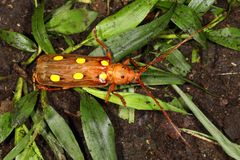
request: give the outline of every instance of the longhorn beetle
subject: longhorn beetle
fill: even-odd
[[[71,54],[61,55],[57,54],[53,55],[44,55],[39,57],[37,61],[36,69],[33,75],[33,81],[38,83],[37,87],[40,89],[50,90],[67,89],[75,87],[101,87],[110,85],[108,91],[106,95],[105,102],[107,102],[111,93],[119,97],[121,100],[124,106],[126,106],[126,103],[123,97],[114,91],[116,85],[121,85],[131,83],[138,83],[145,91],[155,102],[157,104],[164,115],[176,132],[186,144],[188,144],[181,134],[177,126],[173,122],[167,113],[153,95],[151,91],[147,88],[141,79],[141,74],[147,70],[150,66],[161,61],[171,53],[178,48],[183,44],[193,38],[193,36],[202,31],[209,25],[207,25],[193,33],[187,38],[179,43],[174,47],[165,53],[155,59],[146,65],[140,68],[134,60],[130,58],[126,60],[122,63],[112,63],[112,56],[110,51],[100,39],[98,39],[95,27],[93,31],[95,39],[101,47],[102,46],[106,53],[106,57],[95,57],[83,56],[76,54]],[[134,70],[128,66],[130,62],[137,68]],[[49,86],[50,86],[55,88],[49,88]]]

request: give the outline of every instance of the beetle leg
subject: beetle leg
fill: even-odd
[[[60,88],[64,90],[67,89],[74,88],[70,86],[63,86],[65,87]]]
[[[127,65],[131,63],[135,68],[139,69],[140,68],[136,61],[135,60],[131,58],[128,58],[122,62],[124,63],[122,64]]]
[[[123,61],[123,65],[129,65],[130,63],[130,58],[127,58],[127,59]]]
[[[159,107],[160,110],[163,114],[167,120],[171,125],[176,132],[186,145],[189,146],[189,145],[185,138],[182,136],[181,131],[173,122],[172,120],[168,114],[164,109],[163,107],[160,103],[154,96],[151,91],[147,88],[141,79],[139,79],[138,82],[143,89],[144,89],[148,96],[152,98]]]
[[[122,96],[119,94],[115,92],[114,92],[116,84],[115,86],[115,84],[111,84],[105,98],[105,103],[107,103],[109,99],[110,95],[110,93],[111,93],[118,97],[121,101],[124,107],[126,107],[126,102],[123,97],[124,96]]]
[[[95,39],[98,43],[101,47],[102,46],[105,51],[107,56],[110,60],[112,63],[112,56],[110,51],[106,45],[97,37],[97,33],[96,26],[93,30],[93,34],[95,38]]]
[[[113,92],[111,93],[118,97],[121,101],[124,107],[126,107],[126,102],[124,98],[124,97],[119,94],[115,92]]]
[[[115,84],[111,84],[109,87],[109,89],[106,95],[105,99],[105,103],[107,103],[109,99],[110,95],[110,92],[111,94],[114,90],[116,85]]]

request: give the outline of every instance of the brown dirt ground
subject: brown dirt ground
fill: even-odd
[[[111,104],[103,104],[115,128],[117,152],[119,159],[129,160],[142,159],[166,160],[181,159],[186,160],[195,159],[200,160],[209,159],[214,159],[221,160],[230,159],[219,146],[200,140],[188,135],[184,134],[184,136],[191,147],[186,146],[180,139],[175,138],[166,120],[161,113],[154,111],[136,111],[135,123],[130,124],[126,121],[119,118],[117,107]],[[229,138],[234,142],[240,143],[240,123],[238,123],[240,118],[240,99],[239,95],[240,91],[240,57],[238,52],[220,46],[209,42],[209,50],[201,52],[201,62],[193,65],[193,69],[189,78],[219,96],[216,98],[206,94],[189,84],[184,85],[184,90],[193,96],[193,100],[213,123]],[[31,38],[31,16],[33,12],[33,0],[0,0],[0,28],[23,33]],[[18,74],[13,66],[27,59],[31,55],[11,47],[0,40],[0,75],[14,75],[7,80],[0,82],[0,99],[1,109],[8,110],[10,106]],[[64,116],[71,126],[75,133],[81,146],[85,153],[86,159],[91,159],[89,153],[86,149],[79,118],[73,118],[65,114],[62,110],[66,109],[72,112],[76,112],[79,108],[78,104],[79,100],[78,94],[71,90],[61,91],[51,92],[48,96],[58,112]],[[169,113],[175,123],[180,127],[188,128],[207,133],[203,127],[194,116],[185,116],[175,113]],[[218,27],[231,26],[240,27],[240,8],[235,8],[231,11],[230,16]],[[108,15],[106,3],[100,0],[97,0],[89,7],[100,12],[99,20]],[[0,159],[11,150],[13,142],[13,136],[10,136],[4,143],[0,144]],[[52,159],[53,154],[49,151],[50,149],[42,139],[38,136],[37,142],[45,159]],[[62,5],[64,0],[46,0],[47,11]],[[114,0],[111,3],[110,13],[113,13],[124,5],[127,1]],[[163,97],[164,93],[162,90],[170,92],[167,94],[176,94],[169,88],[163,87],[159,87],[153,94]],[[181,49],[186,55],[190,55],[191,49],[191,45],[187,45]],[[53,41],[55,46],[60,46],[63,42],[57,39]],[[218,4],[226,7],[226,2]],[[75,39],[79,41],[78,35]],[[27,77],[30,81],[31,76]]]

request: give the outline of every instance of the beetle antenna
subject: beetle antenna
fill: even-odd
[[[157,63],[161,61],[174,51],[180,47],[181,45],[189,41],[190,40],[197,34],[204,31],[205,29],[209,27],[209,25],[213,24],[211,23],[208,24],[201,28],[189,35],[189,37],[188,37],[174,46],[174,47],[165,53],[161,55],[152,61],[147,64],[147,65],[140,68],[139,73],[141,74],[147,70],[148,68],[156,63]]]
[[[190,145],[182,135],[180,130],[179,129],[174,123],[167,112],[164,109],[160,103],[154,96],[151,91],[147,88],[141,79],[138,79],[137,81],[143,89],[144,89],[148,96],[152,98],[159,107],[161,111],[167,120],[171,125],[178,135],[183,141],[187,146],[191,146]]]

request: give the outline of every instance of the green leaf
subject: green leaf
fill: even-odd
[[[46,123],[43,119],[44,119],[43,116],[42,112],[39,111],[41,110],[38,110],[33,114],[32,119],[34,123],[35,124],[40,123],[41,127],[40,125],[39,135],[40,133],[41,135],[47,143],[51,149],[55,157],[53,157],[57,160],[66,160],[65,154],[63,149],[55,137],[52,133],[51,131],[50,133]]]
[[[61,145],[59,144],[54,135],[50,132],[47,133],[46,131],[42,132],[41,133],[41,134],[51,149],[52,153],[53,152],[56,159],[57,160],[66,160],[65,154],[63,149]]]
[[[211,11],[214,15],[216,17],[223,13],[225,10],[225,9],[220,7],[214,6],[212,6],[211,9]]]
[[[191,2],[187,5],[194,10],[198,15],[200,17],[202,16],[208,11],[215,1],[216,0],[191,0]]]
[[[14,128],[11,124],[11,113],[9,112],[7,112],[3,114],[0,114],[0,143],[1,143],[7,138]]]
[[[171,102],[168,103],[179,108],[181,108],[185,109],[185,103],[181,100],[183,99],[178,98],[174,98]]]
[[[39,157],[38,152],[37,154],[35,149],[34,151],[34,148],[30,146],[25,148],[24,149],[15,159],[16,160],[25,160],[30,158],[32,160],[44,160],[43,157]],[[35,143],[34,144],[34,145],[32,146],[37,147]],[[39,150],[38,151],[40,154]]]
[[[185,76],[190,72],[191,68],[191,67],[187,62],[185,58],[182,53],[178,50],[176,50],[171,53],[171,54],[166,57],[166,60],[173,65],[173,67],[169,67],[172,72],[176,74],[181,74],[179,75]],[[165,43],[162,43],[157,46],[161,48],[159,48],[160,50],[163,54],[167,52],[172,47],[174,47],[170,45]]]
[[[127,122],[129,123],[134,123],[135,119],[135,109],[131,108],[121,107],[119,107],[119,114],[118,115],[121,119],[129,121]]]
[[[172,73],[161,70],[148,69],[148,70],[141,75],[141,79],[145,84],[150,85],[161,85],[178,84],[182,84],[186,81],[180,76],[176,75]]]
[[[121,9],[120,11],[106,18],[96,25],[97,35],[99,38],[104,40],[109,38],[113,36],[127,31],[134,28],[142,22],[142,21],[147,15],[158,0],[135,0],[135,1]],[[96,44],[95,40],[93,39],[86,45],[91,45]],[[89,39],[93,38],[93,34],[91,32],[87,39]]]
[[[212,30],[206,33],[207,34],[207,38],[212,41],[225,47],[230,48],[235,50],[240,51],[240,29],[238,28],[231,27],[227,27],[225,28],[216,30]]]
[[[34,160],[43,159],[43,158],[40,151],[35,142],[35,140],[33,143],[24,149],[21,153],[17,155],[16,160],[23,160],[29,158],[30,156],[32,160]],[[15,136],[14,141],[15,139],[15,145],[19,143],[29,131],[27,127],[23,123],[23,125],[15,129]]]
[[[133,108],[139,110],[160,110],[159,106],[157,106],[153,99],[151,97],[135,93],[122,92],[118,92],[118,94],[119,94],[125,99],[127,107]],[[180,109],[167,103],[157,99],[165,110],[167,110],[177,112],[184,114],[187,114],[186,110]],[[104,99],[105,99],[106,93],[108,92],[104,91],[101,91],[96,89],[90,88],[83,88],[84,90],[93,95],[99,98]],[[111,94],[110,99],[109,97],[109,102],[111,102],[119,105],[123,105],[121,100],[116,96]],[[77,88],[74,90],[79,91]]]
[[[81,117],[84,136],[89,150],[93,160],[103,159],[116,160],[117,158],[116,150],[115,145],[115,137],[114,130],[112,124],[107,115],[104,111],[101,105],[91,96],[85,92],[82,92],[80,95],[81,100],[80,103],[80,111]]]
[[[190,34],[191,34],[196,31],[202,27],[201,23],[198,17],[194,11],[189,7],[184,5],[178,5],[171,19],[177,26],[185,32],[187,32]],[[205,33],[199,33],[193,36],[195,40],[201,44],[205,49],[206,47],[206,38],[204,34]]]
[[[51,54],[55,53],[54,49],[48,37],[45,27],[43,18],[44,14],[44,1],[42,1],[42,2],[38,7],[34,9],[34,12],[32,18],[32,33],[35,39],[38,44],[47,54]]]
[[[23,150],[28,148],[33,144],[34,140],[36,137],[38,133],[38,131],[40,127],[40,123],[36,123],[38,124],[34,124],[32,128],[18,143],[4,158],[3,160],[11,160],[13,159],[23,151]],[[36,154],[38,151],[35,150]],[[33,132],[34,130],[34,134]],[[24,159],[26,159],[25,157]]]
[[[16,104],[14,108],[14,110],[11,116],[12,116],[12,126],[15,127],[23,123],[31,114],[36,104],[38,93],[37,91],[34,91],[30,93],[21,98]]]
[[[178,86],[174,85],[172,85],[175,90],[182,98],[188,107],[207,130],[221,146],[224,151],[230,156],[233,158],[238,159],[240,159],[240,146],[236,144],[231,142],[227,137],[225,137],[223,133],[219,130],[212,123],[198,108],[188,97]]]
[[[62,117],[49,105],[44,108],[44,116],[47,123],[49,127],[59,142],[69,155],[75,160],[84,160],[84,158],[80,148],[70,128]]]
[[[70,10],[65,10],[65,12],[63,12],[53,15],[53,16],[50,21],[46,24],[46,27],[48,31],[61,33],[67,35],[71,34],[80,33],[86,30],[89,25],[96,19],[97,15],[97,13],[93,11],[89,11],[85,9],[74,9]]]
[[[5,156],[3,160],[11,160],[15,158],[20,152],[24,150],[24,148],[26,148],[29,143],[31,137],[32,131],[32,129],[25,137],[24,135],[24,139],[23,137],[20,142]]]
[[[119,61],[134,51],[135,51],[145,45],[152,39],[156,38],[158,34],[166,28],[169,22],[174,10],[173,6],[169,11],[160,17],[149,23],[131,30],[127,32],[119,34],[118,36],[115,36],[111,38],[107,41],[105,43],[113,53],[113,57],[115,62]],[[101,56],[105,55],[103,50],[102,47],[99,47],[89,54],[92,56]]]
[[[62,14],[67,11],[70,10],[73,5],[74,1],[72,0],[70,0],[65,3],[65,4],[58,8],[53,11],[52,16],[52,17],[59,16],[57,15]]]
[[[80,148],[75,138],[73,133],[70,128],[65,121],[51,106],[47,104],[46,91],[42,91],[41,96],[41,100],[44,110],[43,108],[44,113],[44,117],[49,127],[55,136],[58,141],[61,145],[71,157],[75,160],[84,160],[84,158]]]
[[[13,47],[17,48],[17,49],[29,52],[36,52],[37,48],[35,43],[27,37],[22,34],[16,32],[8,31],[0,29],[0,39],[1,39]]]
[[[191,62],[194,63],[199,63],[200,62],[200,58],[199,51],[197,49],[193,49],[192,52],[192,57]]]

